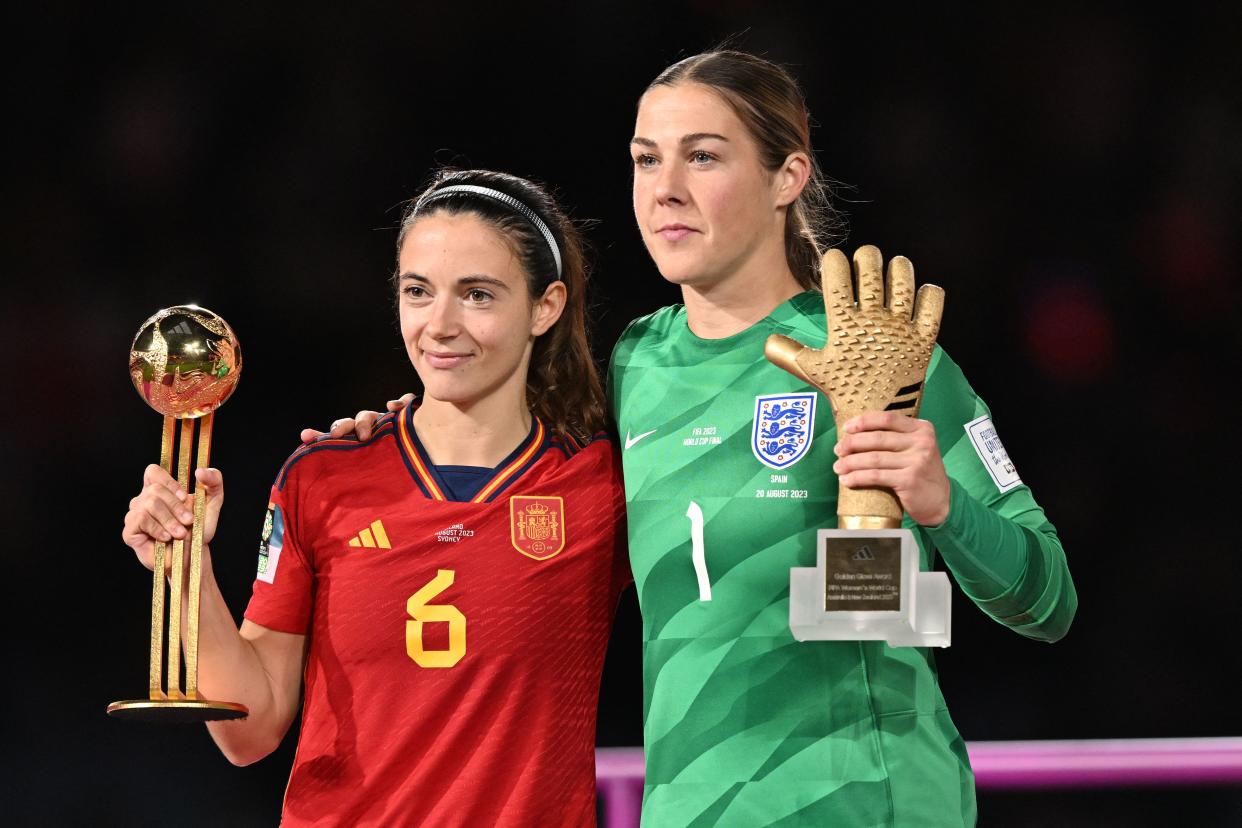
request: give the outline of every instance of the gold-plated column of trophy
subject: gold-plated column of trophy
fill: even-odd
[[[194,492],[193,525],[189,538],[155,543],[152,596],[149,692],[145,699],[112,702],[106,712],[120,718],[158,722],[195,722],[242,718],[249,712],[242,704],[203,699],[197,689],[199,614],[205,493],[195,482],[192,469],[209,466],[214,411],[230,397],[239,379],[242,362],[238,340],[226,321],[211,311],[191,304],[161,309],[142,324],[130,348],[129,373],[135,387],[146,402],[164,416],[160,464],[171,475],[175,442],[178,456],[176,479],[184,492]],[[186,603],[184,639],[185,679],[182,690],[181,668],[183,596]],[[167,678],[164,677],[165,589],[167,593]],[[198,426],[197,452],[194,451],[196,422]]]
[[[856,250],[857,294],[852,283],[850,263],[840,250],[829,250],[823,258],[821,272],[828,336],[822,349],[811,348],[785,336],[771,335],[764,346],[768,360],[820,390],[829,399],[839,434],[845,421],[865,412],[889,410],[916,417],[944,306],[943,289],[924,284],[916,294],[913,265],[900,255],[888,264],[887,295],[881,252],[871,245]],[[790,627],[797,640],[883,640],[893,646],[950,646],[950,584],[944,572],[919,572],[919,550],[911,530],[900,528],[903,511],[894,491],[883,488],[852,489],[841,486],[838,503],[838,528],[817,531],[817,567],[791,569]]]

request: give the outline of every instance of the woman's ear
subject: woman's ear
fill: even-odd
[[[811,171],[811,164],[809,156],[805,152],[797,151],[788,156],[782,165],[775,173],[775,194],[777,207],[785,207],[795,202],[808,182]]]
[[[563,281],[558,280],[551,283],[540,298],[535,301],[532,308],[531,327],[532,336],[540,336],[552,327],[560,317],[565,307],[567,299],[566,287]]]

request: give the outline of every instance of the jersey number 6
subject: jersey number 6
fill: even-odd
[[[407,611],[413,620],[406,621],[406,648],[408,656],[422,668],[446,668],[454,666],[464,656],[466,647],[466,617],[453,605],[431,605],[427,603],[454,583],[454,570],[439,570],[434,578],[410,597],[407,602]],[[423,624],[430,622],[444,622],[448,624],[449,642],[447,650],[426,650],[423,643]]]

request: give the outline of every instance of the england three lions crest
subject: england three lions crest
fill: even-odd
[[[536,560],[544,560],[556,555],[564,548],[565,543],[563,498],[554,496],[512,496],[510,500],[511,524],[511,543],[520,553]]]
[[[816,394],[811,393],[764,395],[757,396],[752,431],[752,451],[762,464],[775,469],[787,468],[802,459],[809,450],[813,437]]]

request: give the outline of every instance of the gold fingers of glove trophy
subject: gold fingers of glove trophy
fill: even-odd
[[[922,285],[916,295],[913,264],[901,255],[889,261],[887,291],[881,254],[875,246],[862,246],[855,252],[854,263],[857,273],[857,299],[854,289],[850,263],[839,249],[831,249],[823,256],[821,273],[828,339],[822,348],[812,348],[782,335],[770,335],[764,348],[768,360],[820,390],[830,401],[838,434],[847,420],[869,411],[895,411],[914,417],[919,411],[925,375],[939,330],[944,303],[944,291],[936,285]],[[842,489],[837,502],[840,528],[893,528],[901,525],[902,509],[894,493],[887,489]]]

